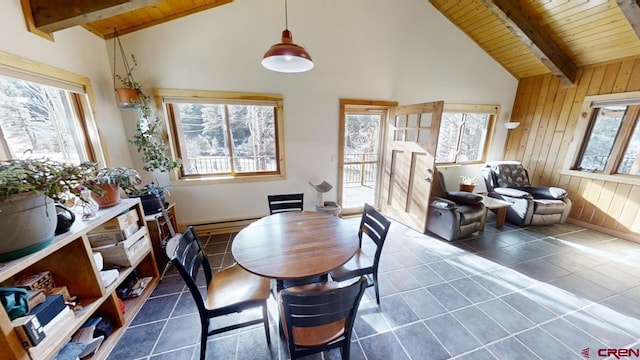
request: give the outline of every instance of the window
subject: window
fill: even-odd
[[[94,150],[100,150],[92,145],[88,129],[95,129],[90,115],[85,87],[88,83],[88,79],[68,74],[61,70],[52,69],[40,64],[40,68],[45,74],[32,72],[28,68],[20,68],[23,60],[17,60],[11,64],[0,64],[0,159],[21,158],[46,158],[70,164],[78,164],[84,161],[100,161]],[[83,83],[72,82],[68,79],[79,80]]]
[[[170,90],[157,90],[162,97],[170,121],[176,152],[183,162],[181,178],[238,178],[272,176],[279,176],[283,173],[280,152],[282,141],[281,125],[282,111],[282,98],[278,96],[255,94],[242,94],[215,92],[199,92],[192,94],[178,96]]]
[[[445,164],[481,162],[484,160],[486,149],[489,142],[488,135],[493,126],[494,120],[499,110],[498,106],[444,104],[445,106],[440,125],[436,155],[436,163],[441,164]]]
[[[610,175],[614,174],[631,175],[640,175],[640,158],[638,154],[640,147],[640,124],[638,120],[640,113],[640,99],[627,99],[629,100],[595,101],[590,104],[591,112],[581,149],[572,170]]]

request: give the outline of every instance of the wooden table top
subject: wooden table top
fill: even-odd
[[[305,278],[325,274],[347,262],[355,253],[358,247],[357,228],[341,219],[329,214],[317,212],[286,212],[267,216],[253,223],[239,232],[234,239],[232,245],[232,253],[238,264],[247,270],[258,275],[281,280],[289,280]]]
[[[508,207],[512,205],[510,202],[490,197],[485,195],[481,195],[483,198],[482,202],[485,206],[486,208],[491,209],[495,209],[504,208]]]

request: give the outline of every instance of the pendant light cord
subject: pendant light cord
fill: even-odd
[[[289,30],[288,29],[288,11],[287,0],[285,0],[285,29]]]

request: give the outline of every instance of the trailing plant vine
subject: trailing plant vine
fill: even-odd
[[[167,156],[167,148],[162,138],[162,124],[159,118],[153,116],[153,112],[149,104],[149,97],[140,91],[142,103],[140,109],[140,117],[136,126],[136,133],[133,138],[128,141],[136,146],[137,150],[142,156],[142,160],[144,163],[143,169],[150,172],[156,170],[164,172],[179,168],[183,163],[179,159],[175,160]]]

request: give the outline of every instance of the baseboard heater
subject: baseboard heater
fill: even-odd
[[[236,219],[223,220],[214,222],[201,223],[197,224],[190,224],[186,226],[193,226],[196,232],[199,236],[203,236],[238,232],[250,224],[261,218],[256,216],[256,218]]]

